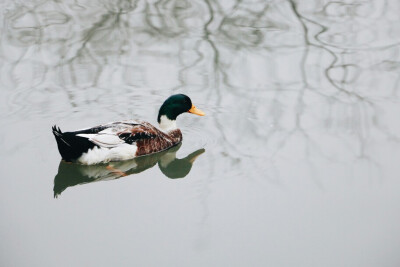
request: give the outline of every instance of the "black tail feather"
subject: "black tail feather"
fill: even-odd
[[[90,141],[86,138],[78,136],[73,132],[62,132],[60,128],[55,125],[52,127],[52,131],[55,137],[58,147],[58,149],[62,157],[66,161],[73,161],[79,158],[82,154],[87,152],[90,149],[95,147],[96,145]]]

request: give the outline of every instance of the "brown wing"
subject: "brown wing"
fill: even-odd
[[[157,137],[160,133],[156,128],[147,126],[143,124],[138,124],[140,125],[135,125],[135,126],[118,133],[117,136],[125,142],[129,144],[135,143],[141,140],[152,139]]]
[[[181,142],[182,138],[182,135],[179,129],[176,130],[167,134],[159,130],[150,124],[146,122],[141,122],[141,123],[124,129],[117,133],[119,140],[132,145],[134,142],[137,147],[136,156],[148,155],[153,153],[162,151],[171,147]]]

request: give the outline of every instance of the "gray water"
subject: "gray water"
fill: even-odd
[[[186,0],[128,1],[121,0],[7,1],[1,2],[0,86],[0,266],[400,266],[400,145],[399,101],[400,61],[400,2],[395,0],[355,1],[238,1]],[[130,174],[125,177],[109,171],[103,166],[78,166],[62,163],[50,127],[56,123],[64,131],[77,129],[117,120],[140,118],[155,124],[159,106],[170,94],[184,93],[190,96],[194,104],[206,113],[205,118],[184,114],[177,119],[184,136],[183,144],[168,155],[157,155],[135,161],[116,163],[114,167]],[[175,162],[172,167],[162,168],[166,156]],[[184,161],[194,152],[196,159]]]

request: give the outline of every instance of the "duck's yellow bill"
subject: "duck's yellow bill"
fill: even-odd
[[[205,114],[204,112],[199,109],[197,109],[193,104],[191,108],[188,112],[194,114],[201,116],[204,116]]]

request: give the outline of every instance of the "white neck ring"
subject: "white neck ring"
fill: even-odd
[[[162,115],[160,118],[159,126],[161,130],[165,132],[169,132],[169,131],[177,129],[176,120],[172,120],[168,119],[166,115]]]

